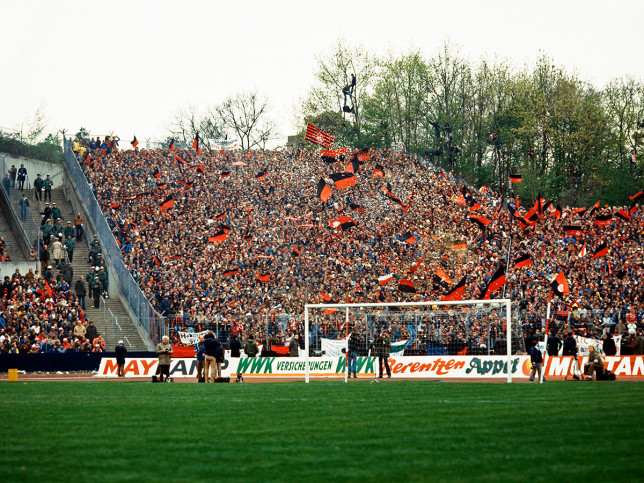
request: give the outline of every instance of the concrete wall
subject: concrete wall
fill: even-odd
[[[55,164],[47,162],[19,156],[15,155],[2,153],[1,156],[5,157],[7,168],[9,168],[14,164],[18,170],[22,163],[27,170],[27,173],[29,188],[32,188],[33,182],[36,178],[37,174],[41,174],[41,178],[45,179],[48,173],[54,184],[54,188],[62,187],[63,181],[63,166],[59,164]],[[4,173],[2,173],[2,177],[4,177]]]
[[[23,276],[27,273],[31,267],[34,272],[39,271],[39,262],[15,262],[11,261],[9,262],[0,262],[0,276],[3,280],[5,276],[11,276],[17,268]]]

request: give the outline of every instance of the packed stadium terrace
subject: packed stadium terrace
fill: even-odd
[[[641,211],[627,207],[594,207],[584,210],[543,203],[534,223],[518,223],[513,212],[530,217],[534,213],[488,189],[475,190],[460,180],[406,154],[373,149],[354,166],[356,184],[345,188],[340,180],[325,203],[317,194],[318,181],[334,173],[346,171],[352,152],[336,163],[312,150],[256,151],[215,151],[197,156],[196,150],[100,150],[92,147],[76,154],[122,250],[124,262],[160,313],[171,318],[175,330],[197,330],[214,323],[230,332],[254,335],[279,341],[302,329],[301,318],[304,303],[438,300],[465,275],[464,299],[481,299],[497,269],[504,264],[511,234],[512,248],[505,287],[524,330],[542,328],[552,278],[563,272],[571,293],[553,297],[553,312],[586,333],[601,334],[608,320],[612,328],[630,312],[641,323],[643,311],[640,280],[643,270]],[[394,323],[394,338],[410,337],[414,343],[459,341],[456,346],[487,346],[499,336],[503,323],[497,314],[477,314],[465,330],[455,322],[458,314],[436,310],[416,324],[387,316],[375,321],[380,326]],[[325,315],[315,330],[329,337],[343,331],[343,314]],[[629,221],[615,215],[600,226],[594,222],[620,210],[630,217]],[[515,261],[528,255],[532,264],[514,269]],[[414,284],[415,294],[398,283],[403,278]],[[383,285],[381,277],[390,274],[393,280]],[[563,230],[567,226],[579,226],[579,232]],[[501,298],[502,288],[491,294],[491,298]],[[595,257],[604,242],[607,249]]]
[[[98,332],[92,321],[87,318],[76,296],[70,288],[70,280],[65,279],[62,270],[55,278],[52,270],[47,270],[41,275],[31,269],[26,273],[21,273],[17,270],[11,276],[7,275],[3,277],[0,305],[0,354],[12,353],[87,352],[102,352],[106,350],[105,340]]]

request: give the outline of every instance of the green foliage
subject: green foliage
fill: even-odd
[[[357,147],[370,146],[382,148],[399,147],[407,151],[427,155],[434,152],[434,162],[445,169],[460,173],[474,185],[489,185],[503,193],[509,189],[508,176],[512,173],[523,174],[524,184],[512,187],[514,193],[529,203],[539,195],[559,200],[562,204],[583,205],[599,198],[608,202],[624,202],[626,189],[635,192],[642,188],[642,168],[630,166],[631,150],[644,158],[644,84],[630,79],[616,79],[600,91],[554,63],[547,55],[541,54],[533,65],[517,70],[504,61],[474,63],[462,57],[455,47],[447,43],[433,56],[425,57],[418,51],[376,58],[339,42],[334,52],[319,61],[316,84],[302,105],[303,118],[311,119],[322,113],[341,112],[340,90],[351,70],[346,66],[360,64],[368,75],[358,76],[359,111],[348,117],[352,128],[333,126],[339,143]],[[438,122],[441,131],[437,137],[430,120]],[[444,130],[446,123],[452,126],[451,135]]]
[[[23,156],[44,161],[53,162],[59,162],[63,157],[62,141],[58,135],[50,134],[43,140],[38,142],[29,143],[26,138],[21,138],[19,133],[8,133],[0,132],[0,152]]]

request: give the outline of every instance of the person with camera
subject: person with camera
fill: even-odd
[[[391,350],[391,340],[389,336],[388,332],[385,328],[380,335],[375,339],[374,343],[374,347],[375,355],[378,356],[379,362],[378,361],[379,370],[379,374],[378,378],[383,378],[383,364],[386,370],[388,378],[391,378],[391,372],[388,360]]]
[[[169,343],[169,338],[167,335],[162,337],[162,342],[156,345],[156,351],[159,360],[156,373],[159,382],[167,382],[170,374],[170,370],[171,356],[173,352],[172,347]]]
[[[598,372],[602,372],[604,365],[603,360],[597,350],[595,350],[595,347],[591,345],[589,348],[589,357],[587,362],[584,368],[584,372],[587,380],[593,380],[593,377]]]
[[[358,333],[354,331],[349,335],[348,348],[348,354],[347,358],[348,370],[348,377],[351,378],[352,373],[354,379],[357,379],[357,361],[358,353],[360,349],[360,341]]]

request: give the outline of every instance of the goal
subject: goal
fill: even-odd
[[[342,303],[308,304],[304,306],[304,371],[307,384],[313,377],[330,377],[319,370],[321,360],[334,361],[336,376],[343,373],[346,382],[349,377],[349,363],[353,357],[346,358],[347,353],[358,356],[357,371],[361,377],[376,377],[380,375],[374,360],[379,351],[378,337],[385,329],[391,342],[390,356],[405,362],[419,362],[420,367],[425,367],[435,362],[437,356],[474,356],[482,360],[487,356],[494,356],[497,365],[504,366],[503,370],[495,372],[496,377],[507,377],[507,382],[512,382],[512,354],[525,353],[524,339],[520,327],[512,319],[511,301],[507,299],[475,300],[381,303]],[[394,377],[422,377],[422,374],[394,370]]]

